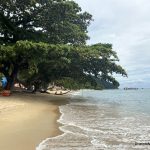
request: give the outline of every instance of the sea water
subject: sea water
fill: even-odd
[[[100,91],[96,90],[81,90],[75,93],[70,100],[70,103],[66,105],[60,106],[61,118],[57,121],[63,124],[60,128],[64,133],[62,135],[52,138],[47,139],[40,144],[37,150],[145,150],[150,149],[150,89],[140,90],[104,90]]]

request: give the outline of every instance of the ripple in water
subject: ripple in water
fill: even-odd
[[[112,99],[111,103],[106,101],[100,100],[95,102],[92,98],[96,97],[94,93],[90,98],[89,95],[83,99],[81,99],[81,92],[77,100],[77,95],[71,100],[69,104],[62,106],[60,106],[60,110],[62,114],[61,118],[58,121],[64,125],[59,128],[65,133],[57,137],[50,138],[42,142],[36,150],[133,150],[141,150],[150,149],[150,145],[135,145],[135,143],[146,142],[150,142],[150,115],[134,111],[129,111],[126,107],[128,106],[120,103],[121,97],[118,103]],[[135,101],[135,106],[136,108],[137,99]],[[134,98],[132,102],[133,105]],[[86,95],[86,91],[84,94]]]

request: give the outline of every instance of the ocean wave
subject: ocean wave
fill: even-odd
[[[127,112],[121,109],[120,105],[118,105],[111,103],[93,103],[90,101],[83,99],[78,99],[73,97],[69,104],[64,105],[59,107],[61,114],[60,119],[57,121],[63,125],[59,127],[62,132],[63,130],[63,134],[53,138],[49,138],[44,141],[38,146],[36,150],[130,150],[144,150],[150,148],[149,145],[140,146],[142,145],[135,145],[136,142],[147,141],[150,137],[150,116],[142,113],[137,114],[132,112]]]

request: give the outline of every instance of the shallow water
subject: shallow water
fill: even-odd
[[[60,106],[60,110],[62,114],[61,118],[58,121],[64,125],[59,128],[65,133],[61,135],[53,138],[47,139],[41,143],[37,150],[104,150],[139,150],[143,150],[150,149],[150,145],[147,144],[150,143],[150,90],[127,90],[129,91],[121,90],[106,90],[102,91],[86,90],[82,90],[72,96],[69,104]],[[143,145],[138,144],[142,143]]]

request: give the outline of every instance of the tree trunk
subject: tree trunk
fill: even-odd
[[[14,65],[14,67],[10,76],[6,76],[7,80],[7,84],[5,88],[5,90],[11,90],[13,88],[15,81],[17,77],[18,69],[18,65]]]
[[[14,84],[14,79],[16,79],[12,76],[13,77],[9,76],[11,77],[7,77],[7,84],[5,88],[5,90],[11,90],[12,89]]]

